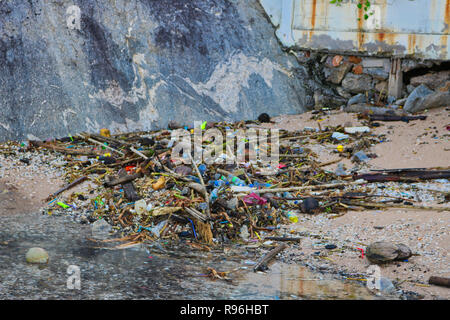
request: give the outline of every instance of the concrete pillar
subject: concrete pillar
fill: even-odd
[[[396,98],[397,99],[401,98],[402,91],[403,87],[403,75],[401,69],[401,59],[399,58],[393,58],[391,61],[391,66],[389,75],[388,92],[388,96],[392,96]]]

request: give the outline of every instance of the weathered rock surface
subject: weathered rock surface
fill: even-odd
[[[342,82],[342,87],[348,91],[354,93],[363,93],[372,89],[372,80],[371,76],[365,74],[357,75],[352,73],[348,73],[345,77]]]
[[[314,99],[315,103],[314,108],[318,110],[325,107],[335,109],[339,108],[342,105],[346,104],[347,100],[347,99],[340,96],[323,94],[317,91],[316,91],[314,95]]]
[[[335,84],[340,84],[344,78],[347,73],[351,70],[352,66],[352,64],[345,62],[339,66],[331,69],[329,74],[327,78],[327,82],[328,81]]]
[[[368,99],[367,100],[367,96],[361,93],[354,96],[348,100],[348,105],[350,105],[362,103],[366,103]]]
[[[412,91],[410,95],[408,97],[406,101],[404,106],[404,110],[408,112],[415,112],[419,110],[423,104],[425,97],[433,93],[434,92],[427,87],[427,86],[422,84]]]
[[[94,132],[103,127],[118,131],[164,128],[171,119],[192,125],[194,120],[227,120],[254,119],[263,111],[271,115],[303,112],[308,104],[312,107],[312,95],[307,93],[308,74],[295,58],[282,51],[275,37],[273,28],[257,0],[191,0],[143,0],[55,1],[32,0],[18,2],[0,1],[0,139],[42,139],[67,135],[82,131]]]
[[[416,87],[423,84],[430,88],[430,89],[434,90],[442,86],[448,81],[450,80],[450,70],[444,70],[446,71],[435,72],[431,72],[424,75],[413,77],[410,80],[410,84]]]

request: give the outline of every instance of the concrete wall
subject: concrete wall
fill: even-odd
[[[364,20],[364,10],[358,10],[356,6],[359,0],[343,0],[341,5],[331,4],[329,0],[259,0],[273,23],[277,28],[277,36],[285,47],[295,47],[303,49],[324,50],[343,53],[361,53],[369,55],[376,55],[446,60],[450,59],[450,45],[449,41],[450,23],[450,0],[371,0],[372,5],[368,13],[374,13]]]

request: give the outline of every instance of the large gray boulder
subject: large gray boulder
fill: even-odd
[[[301,113],[314,103],[308,87],[312,84],[305,70],[293,57],[282,51],[274,34],[274,30],[257,0],[100,0],[96,1],[78,0],[47,1],[43,0],[0,1],[0,140],[13,139],[41,139],[63,136],[82,131],[94,132],[105,126],[113,132],[164,128],[171,119],[192,126],[194,120],[226,120],[255,119],[262,111],[271,115]]]
[[[429,89],[426,85],[422,84],[412,91],[410,95],[408,97],[406,101],[403,109],[406,111],[411,113],[416,112],[420,110],[426,97],[431,94],[433,93],[433,91]]]

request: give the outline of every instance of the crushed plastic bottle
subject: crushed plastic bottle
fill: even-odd
[[[348,175],[344,168],[344,165],[341,163],[340,162],[337,166],[336,171],[335,169],[335,174],[338,176],[344,176]]]
[[[298,217],[296,213],[292,211],[287,211],[289,212],[285,213],[286,216],[291,222],[296,223],[298,222]]]
[[[349,138],[349,135],[338,132],[334,132],[332,135],[332,139],[333,138],[339,141],[344,140]]]
[[[220,189],[216,188],[215,189],[214,188],[210,194],[210,203],[212,203],[217,200],[218,196],[219,190]]]
[[[243,225],[240,229],[240,237],[244,240],[248,240],[250,235],[248,231],[248,227],[245,225]]]
[[[145,213],[147,209],[147,205],[144,199],[142,199],[135,202],[135,210],[138,215],[141,215]]]
[[[268,188],[272,186],[270,183],[260,183],[256,181],[254,182],[253,183],[248,185],[248,186],[252,188],[254,187],[259,189],[262,188]]]
[[[366,126],[361,126],[363,127],[348,127],[344,128],[344,131],[347,133],[352,134],[359,133],[370,132],[370,128]]]
[[[207,168],[206,165],[202,164],[198,166],[199,172],[200,170],[201,175],[204,175],[206,171]]]
[[[227,181],[231,184],[235,186],[246,186],[246,182],[237,177],[232,175],[229,175],[228,178],[226,178],[222,176],[221,179],[222,180]]]
[[[369,156],[368,158],[367,156],[363,151],[359,151],[357,152],[352,156],[355,158],[359,161],[361,162],[365,162],[369,160]]]

